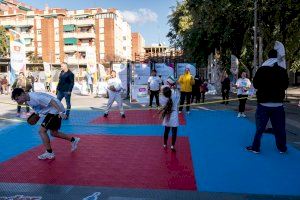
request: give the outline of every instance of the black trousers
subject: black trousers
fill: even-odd
[[[153,99],[155,96],[156,101],[156,105],[159,106],[159,90],[155,91],[150,90],[150,99],[149,106],[152,106]]]
[[[172,145],[174,146],[176,142],[177,136],[177,127],[172,127]],[[165,126],[164,137],[164,144],[167,145],[168,137],[168,135],[170,131],[171,127],[169,127]]]
[[[279,151],[285,152],[287,149],[286,142],[286,138],[285,117],[285,113],[284,108],[283,106],[275,107],[269,107],[263,106],[260,104],[258,104],[255,116],[256,122],[256,132],[252,146],[254,150],[260,150],[261,140],[262,135],[269,120],[270,120],[272,125],[277,147]]]
[[[180,95],[180,104],[179,111],[182,111],[183,110],[183,106],[182,106],[184,103],[186,98],[187,105],[186,108],[186,111],[189,111],[190,110],[190,106],[189,105],[191,101],[191,97],[192,93],[190,92],[181,92]]]
[[[223,103],[228,104],[228,101],[225,101],[225,99],[228,100],[229,98],[229,90],[225,89],[222,89],[222,93]]]
[[[193,92],[192,94],[191,103],[195,102],[194,101],[194,99],[196,99],[196,103],[200,103],[201,94],[200,91],[198,92]]]
[[[244,112],[245,110],[245,106],[247,99],[248,98],[244,98],[249,96],[247,95],[238,95],[238,98],[242,98],[244,99],[239,99],[239,112]]]

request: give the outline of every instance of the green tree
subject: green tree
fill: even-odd
[[[27,56],[29,60],[30,63],[43,63],[43,59],[42,58],[37,56],[35,53],[31,52],[32,53],[27,54]]]
[[[182,3],[178,3],[169,17],[170,31],[167,35],[170,39],[171,44],[175,45],[183,49],[186,56],[196,62],[198,66],[206,65],[208,55],[216,50],[220,53],[223,66],[228,66],[231,54],[236,55],[249,70],[252,71],[253,49],[253,29],[254,19],[253,21],[254,4],[253,0],[183,0]],[[265,57],[269,49],[273,48],[274,42],[277,40],[282,42],[286,48],[287,59],[293,68],[299,66],[299,43],[300,29],[296,28],[300,26],[300,5],[297,0],[275,1],[277,0],[258,0],[258,18],[259,34],[263,39]]]
[[[5,28],[2,26],[0,26],[0,57],[6,56],[8,52],[8,39]]]

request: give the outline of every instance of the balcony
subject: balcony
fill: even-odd
[[[95,32],[78,32],[77,34],[77,38],[95,38]]]
[[[25,46],[25,51],[28,52],[34,52],[35,47],[33,46]]]
[[[26,20],[16,21],[16,26],[19,27],[27,27],[34,26],[34,20],[33,19],[30,19]]]
[[[0,25],[5,26],[20,27],[30,27],[34,25],[34,21],[32,20],[22,20],[18,21],[14,20],[1,20]]]
[[[84,26],[91,26],[95,24],[95,20],[93,19],[64,19],[63,24],[64,25],[69,25]]]
[[[78,59],[74,57],[69,57],[65,59],[65,63],[66,62],[69,64],[87,64],[87,63],[86,59],[82,58]]]
[[[63,35],[64,38],[77,38],[77,33],[75,32],[65,32]]]
[[[21,33],[22,37],[25,38],[34,38],[34,33],[22,32]]]
[[[65,45],[64,47],[64,51],[67,52],[74,52],[78,51],[81,52],[85,52],[87,48],[87,46],[70,45]]]
[[[81,26],[91,26],[95,24],[95,20],[93,19],[80,19],[76,20],[76,25]]]
[[[81,39],[86,38],[95,38],[95,32],[65,32],[63,36],[65,38],[77,38]]]

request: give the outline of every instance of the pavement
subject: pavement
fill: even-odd
[[[300,151],[300,108],[298,104],[300,97],[300,88],[292,87],[287,90],[287,97],[285,102],[287,139],[290,153],[283,157],[276,152],[273,138],[271,134],[266,134],[263,140],[261,156],[254,155],[243,150],[244,146],[251,143],[255,128],[254,116],[256,107],[256,100],[248,100],[246,106],[247,119],[236,119],[238,102],[233,100],[227,105],[220,104],[220,97],[208,95],[204,104],[193,107],[190,115],[185,115],[179,128],[178,149],[175,155],[171,151],[162,152],[160,148],[162,127],[156,121],[149,119],[155,115],[148,112],[143,114],[138,112],[134,115],[128,114],[128,121],[114,121],[118,116],[117,112],[111,114],[111,121],[103,121],[102,114],[108,99],[76,95],[72,96],[72,111],[71,119],[64,122],[62,130],[68,134],[75,134],[82,138],[82,143],[76,154],[69,155],[62,142],[56,139],[52,141],[56,150],[57,159],[53,162],[41,163],[34,159],[34,155],[38,153],[43,149],[37,133],[38,127],[31,127],[15,117],[16,105],[9,97],[4,95],[0,96],[0,147],[0,199],[43,199],[126,200],[183,199],[196,199],[211,200],[215,199],[246,200],[265,200],[300,199],[300,165],[299,161]],[[136,109],[145,108],[144,104],[132,104],[125,100],[125,109]],[[236,97],[232,94],[231,99]]]

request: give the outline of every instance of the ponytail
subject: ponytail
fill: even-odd
[[[163,118],[167,117],[168,120],[170,118],[170,114],[172,113],[173,102],[171,96],[172,92],[170,88],[169,87],[165,87],[164,89],[163,87],[163,95],[168,98],[168,100],[165,106],[162,108],[161,113],[162,113],[161,117]]]

